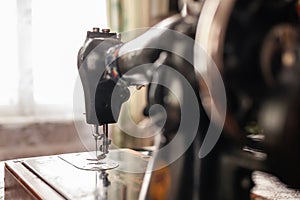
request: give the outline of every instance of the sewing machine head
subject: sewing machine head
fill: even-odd
[[[116,120],[113,114],[117,115],[116,118],[118,118],[118,112],[113,113],[111,103],[111,96],[115,87],[118,87],[118,85],[107,77],[106,66],[106,53],[110,47],[123,43],[120,40],[120,36],[115,33],[110,33],[110,29],[104,29],[100,32],[100,28],[93,28],[92,32],[88,31],[86,40],[83,46],[80,50],[78,56],[78,67],[79,73],[82,83],[84,89],[86,114],[86,120],[88,124],[98,125],[99,126],[105,124],[111,123],[115,123]],[[128,99],[128,94],[126,94],[127,90],[125,90],[124,95],[120,100],[120,104]]]

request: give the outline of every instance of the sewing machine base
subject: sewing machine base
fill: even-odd
[[[91,199],[137,199],[141,188],[149,157],[141,153],[128,149],[120,149],[116,150],[111,150],[108,157],[119,165],[117,168],[105,171],[92,171],[96,169],[79,169],[78,164],[80,159],[91,157],[89,152],[82,153],[68,154],[15,160],[5,162],[5,197],[8,199]],[[71,160],[75,157],[77,159]]]

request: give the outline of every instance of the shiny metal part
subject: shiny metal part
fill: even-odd
[[[103,134],[101,135],[102,143],[99,147],[99,149],[101,153],[100,155],[97,155],[98,160],[100,160],[106,158],[106,154],[110,153],[109,152],[109,145],[111,144],[111,140],[108,137],[108,124],[104,124],[103,127]]]
[[[84,154],[80,153],[82,154],[70,154],[60,155],[59,158],[63,160],[77,168],[82,170],[95,171],[110,170],[115,168],[119,166],[118,162],[114,161],[107,157],[100,160],[99,159],[94,157],[89,154]]]
[[[95,146],[96,156],[98,160],[102,160],[102,159],[106,158],[106,153],[107,155],[109,151],[109,147],[111,143],[111,141],[108,137],[108,124],[104,124],[103,127],[103,131],[102,135],[99,131],[99,127],[98,125],[94,125],[94,134],[93,134],[95,141]],[[100,141],[101,139],[101,143],[99,147],[98,145],[98,141]],[[98,152],[100,149],[100,155]]]
[[[93,32],[99,32],[100,30],[100,28],[96,27],[94,27],[93,30]]]
[[[95,140],[95,146],[96,156],[98,156],[98,140],[101,140],[102,136],[99,132],[99,128],[98,125],[94,125],[94,129],[93,133],[94,131],[93,135]]]
[[[103,33],[110,33],[110,29],[109,28],[106,28],[101,30]]]

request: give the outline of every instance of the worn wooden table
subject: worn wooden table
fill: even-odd
[[[4,163],[2,162],[0,162],[0,200],[3,200],[4,198]]]
[[[106,174],[94,171],[78,169],[78,167],[90,167],[76,164],[84,157],[90,157],[89,153],[68,154],[53,156],[30,158],[5,162],[5,199],[88,199],[94,199],[96,195],[101,199],[138,199],[139,194],[149,157],[145,155],[135,151],[127,149],[121,149],[117,150],[112,150],[109,154],[110,158],[118,162],[119,165],[116,169],[108,170]]]
[[[47,156],[10,161],[6,162],[6,186],[5,191],[6,195],[6,199],[32,199],[33,197],[43,199],[94,199],[95,195],[95,190],[99,190],[101,185],[99,181],[99,173],[77,169],[57,156]],[[108,199],[136,199],[138,195],[143,177],[143,173],[132,173],[133,171],[140,172],[145,169],[148,157],[142,154],[129,150],[123,150],[119,153],[112,151],[115,160],[120,160],[120,168],[109,171],[108,178],[110,185],[105,188],[102,187],[102,191],[105,191]],[[253,177],[256,187],[253,189],[252,200],[258,200],[266,199],[271,200],[293,200],[300,199],[300,191],[293,190],[289,189],[275,177],[261,172],[254,172]],[[0,161],[0,200],[3,200],[4,191],[3,170],[4,163]],[[75,154],[64,154],[67,155],[77,155]]]

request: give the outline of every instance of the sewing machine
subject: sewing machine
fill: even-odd
[[[81,177],[93,177],[99,182],[80,192],[90,198],[109,199],[129,198],[134,199],[250,199],[253,186],[252,173],[258,170],[273,174],[290,187],[300,189],[299,170],[300,166],[299,123],[299,64],[300,47],[298,1],[287,0],[245,1],[240,0],[216,1],[206,1],[187,1],[183,4],[181,13],[168,18],[155,26],[137,38],[127,43],[122,43],[121,36],[106,29],[95,28],[87,33],[87,38],[78,55],[78,68],[84,91],[86,115],[86,122],[94,126],[95,154],[63,155],[43,161],[38,166],[37,161],[25,160],[22,165],[39,175],[54,189],[64,198],[81,198],[85,196],[72,196],[77,189],[62,181],[57,181],[55,177],[63,177],[67,174],[59,174],[59,168],[52,176],[43,170],[52,167],[51,163],[60,163],[61,167],[69,169],[69,174],[83,174],[83,170],[96,171],[96,176],[86,174]],[[147,105],[144,111],[158,131],[151,156],[128,150],[109,150],[108,124],[117,122],[121,106],[130,97],[129,86],[139,87],[147,85]],[[108,178],[122,175],[125,169],[124,180],[134,176],[137,181],[132,197],[128,197],[129,191],[111,189],[120,187],[113,184],[121,180]],[[113,196],[120,191],[124,192],[123,197]],[[84,185],[89,186],[88,180]],[[128,167],[125,162],[131,163]]]

